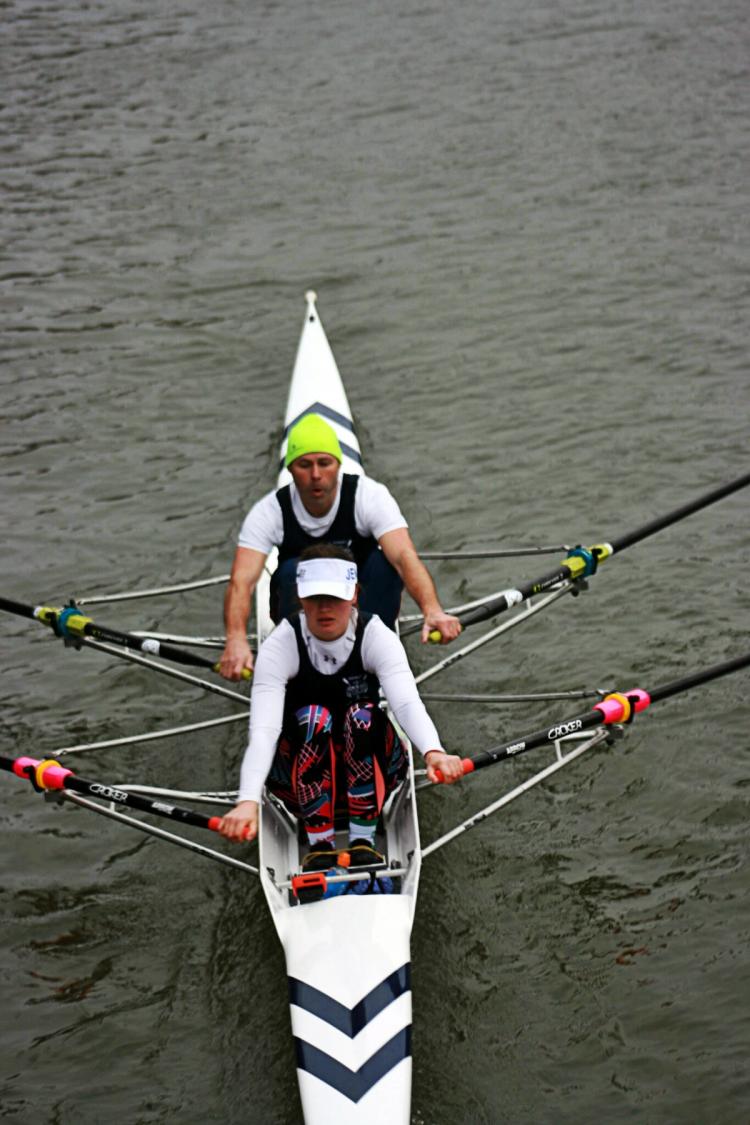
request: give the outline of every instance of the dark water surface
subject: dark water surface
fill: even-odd
[[[2,593],[33,603],[224,573],[245,508],[273,481],[280,420],[308,288],[312,286],[358,418],[369,472],[393,486],[421,547],[602,541],[748,469],[750,26],[741,0],[446,4],[151,3],[79,4],[8,0],[0,5],[1,445]],[[748,833],[750,772],[746,673],[653,708],[614,750],[597,752],[427,862],[413,941],[415,1004],[414,1123],[743,1123],[750,1119]],[[254,882],[72,808],[49,807],[8,775],[2,781],[0,1117],[24,1123],[298,1122],[282,953]],[[748,648],[748,497],[741,492],[609,562],[586,593],[460,664],[434,687],[493,691],[659,683]],[[50,755],[61,746],[224,714],[222,701],[90,652],[66,653],[39,626],[6,616],[0,623],[2,754]],[[189,786],[233,785],[244,733],[236,728],[77,759],[81,774]],[[473,709],[433,705],[447,744],[468,753],[571,711],[568,705]],[[98,612],[112,625],[217,632],[221,588]],[[427,841],[529,774],[527,758],[425,799],[421,815]],[[445,603],[466,600],[548,568],[528,561],[434,565]],[[414,649],[417,668],[436,658]]]

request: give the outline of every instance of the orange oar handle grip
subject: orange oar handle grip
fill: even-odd
[[[222,818],[218,816],[213,816],[208,819],[206,827],[211,830],[218,832],[220,823]],[[249,839],[249,829],[245,828],[243,835],[243,839]]]
[[[462,771],[464,775],[468,774],[474,771],[475,766],[473,760],[469,758],[464,758],[462,761]],[[438,783],[446,783],[442,773],[438,768],[435,771]]]

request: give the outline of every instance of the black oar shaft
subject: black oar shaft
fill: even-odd
[[[601,724],[603,719],[600,713],[589,710],[571,717],[561,722],[525,735],[514,740],[489,749],[471,759],[475,770],[518,755],[543,745],[551,744],[560,738]]]
[[[513,757],[542,745],[553,743],[566,736],[609,723],[628,720],[613,716],[605,699],[589,711],[577,714],[547,727],[485,751],[473,758],[466,760],[465,772],[470,772]],[[624,700],[639,700],[637,710],[642,710],[650,705],[750,666],[750,652],[749,652],[656,687],[648,692],[614,693],[607,699]]]
[[[219,818],[213,817],[160,800],[154,800],[118,787],[80,777],[53,761],[41,761],[25,757],[17,759],[0,756],[0,767],[28,780],[41,790],[56,790],[67,789],[103,800],[201,828],[216,830]]]
[[[511,592],[503,594],[479,607],[458,615],[463,627],[486,620],[503,612],[537,594],[543,593],[571,577],[570,569],[566,565],[562,564],[557,568],[538,578],[519,585]]]
[[[35,616],[34,607],[5,597],[0,597],[0,609],[24,617],[34,620]]]
[[[680,693],[709,682],[715,679],[742,669],[750,665],[750,651],[735,658],[711,666],[657,687],[649,692],[651,703],[659,702]]]
[[[103,626],[91,621],[83,629],[83,635],[102,641],[116,644],[159,656],[184,665],[210,669],[214,670],[214,662],[206,658],[163,642],[149,642],[149,638],[143,638]]]
[[[139,636],[98,624],[83,614],[75,607],[60,609],[27,605],[5,597],[0,597],[0,609],[24,617],[37,620],[52,627],[59,635],[88,637],[160,657],[182,665],[216,671],[218,666],[213,660],[166,643]]]
[[[665,528],[743,488],[750,485],[750,471],[723,485],[717,487],[664,515],[656,518],[625,534],[616,539],[610,540],[614,552],[620,552]]]
[[[743,488],[750,485],[750,471],[728,482],[709,491],[664,515],[656,518],[627,533],[609,541],[604,550],[594,547],[589,550],[602,562],[609,554],[616,554],[669,526]],[[581,576],[580,562],[569,557],[556,568],[538,578],[518,585],[479,607],[458,615],[464,627],[487,620],[536,595],[545,592],[553,587]]]

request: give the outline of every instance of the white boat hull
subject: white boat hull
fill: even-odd
[[[411,914],[406,896],[394,894],[385,896],[344,896],[286,911],[279,919],[279,932],[285,952],[290,991],[291,1018],[296,1050],[300,1093],[307,1124],[408,1122],[411,1085],[411,1026],[410,951]]]
[[[364,1125],[409,1123],[411,1099],[411,1030],[410,941],[421,862],[411,751],[404,735],[410,761],[409,775],[400,790],[387,801],[376,846],[384,853],[395,893],[362,895],[349,893],[301,905],[290,890],[291,878],[301,870],[301,857],[307,849],[294,820],[278,801],[266,794],[261,809],[259,866],[262,884],[285,953],[300,1094],[306,1125]],[[343,472],[363,473],[359,448],[344,387],[315,308],[315,294],[308,294],[306,315],[290,388],[281,453],[283,460],[289,428],[306,412],[317,411],[335,427],[343,450]],[[258,589],[257,605],[260,640],[273,626],[267,613],[268,584],[276,559],[269,559],[268,572]],[[337,847],[345,848],[349,839],[344,832],[337,837]],[[291,478],[284,468],[278,477],[280,486]]]

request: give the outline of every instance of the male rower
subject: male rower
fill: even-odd
[[[447,643],[461,633],[460,621],[442,609],[431,575],[418,556],[402,514],[387,488],[369,477],[341,473],[342,452],[334,429],[317,414],[307,414],[290,430],[285,461],[293,482],[268,494],[253,506],[242,525],[224,605],[226,643],[220,662],[220,673],[229,680],[240,680],[244,669],[254,666],[247,635],[252,596],[271,548],[279,547],[279,562],[271,586],[272,616],[277,622],[297,609],[295,578],[296,562],[304,548],[323,541],[337,543],[351,549],[358,567],[361,587],[360,606],[365,612],[376,613],[389,627],[394,628],[404,585],[424,616],[421,638],[424,644],[433,630],[440,633],[442,643]]]
[[[396,634],[378,618],[357,610],[357,568],[351,552],[328,543],[304,550],[296,567],[297,589],[302,611],[282,621],[260,648],[253,679],[249,743],[242,763],[238,804],[220,821],[219,832],[235,842],[254,838],[258,828],[258,808],[264,784],[283,801],[291,813],[303,821],[310,849],[303,862],[303,870],[327,870],[338,860],[334,840],[337,764],[342,759],[349,819],[349,850],[353,867],[371,865],[383,861],[374,846],[378,818],[386,798],[407,775],[406,755],[396,730],[378,704],[381,688],[400,726],[424,756],[429,780],[453,782],[462,776],[461,758],[443,751],[437,731],[422,702],[403,647]]]

